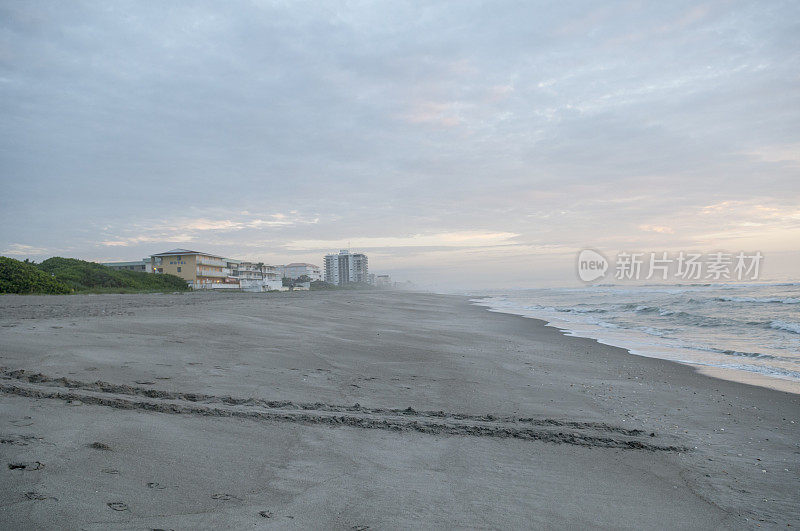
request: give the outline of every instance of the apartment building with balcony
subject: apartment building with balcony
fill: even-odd
[[[337,285],[344,285],[350,283],[365,283],[369,282],[368,262],[367,256],[361,253],[352,253],[348,250],[342,250],[337,254],[332,254],[326,255],[324,259],[325,267],[325,281]]]
[[[152,271],[157,274],[161,273],[174,275],[184,279],[192,288],[199,289],[217,287],[221,288],[224,283],[236,287],[234,282],[229,281],[230,276],[230,261],[226,258],[208,253],[183,249],[174,249],[166,252],[151,255],[150,259]]]
[[[277,266],[268,265],[261,263],[257,263],[241,261],[237,265],[236,269],[232,271],[234,276],[238,281],[240,288],[245,291],[266,291],[279,290],[283,289],[282,282],[278,272]]]
[[[264,275],[264,279],[270,281],[275,281],[279,282],[282,281],[282,277],[280,273],[279,266],[271,265],[262,265],[262,271]]]

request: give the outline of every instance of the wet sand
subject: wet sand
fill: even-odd
[[[710,378],[682,365],[637,356],[587,339],[568,337],[536,320],[488,312],[462,297],[390,292],[303,292],[272,294],[209,294],[0,297],[0,528],[154,529],[283,527],[356,529],[409,527],[488,528],[528,527],[691,528],[800,525],[800,395]]]

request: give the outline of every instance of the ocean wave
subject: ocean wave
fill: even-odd
[[[796,318],[796,309],[800,307],[800,290],[741,286],[742,291],[713,291],[727,286],[694,284],[679,286],[651,286],[635,289],[625,286],[600,286],[578,290],[570,289],[530,290],[499,294],[473,302],[497,311],[542,319],[564,330],[567,334],[594,338],[601,342],[627,348],[635,354],[665,358],[692,364],[722,367],[800,381],[800,361],[800,319]]]
[[[579,293],[583,292],[596,294],[601,293],[606,293],[616,295],[629,295],[652,294],[678,295],[691,292],[702,292],[709,291],[710,288],[698,285],[686,286],[671,285],[658,287],[644,286],[632,287],[634,286],[607,286],[591,286],[579,288],[561,288],[556,291],[571,293]],[[715,288],[718,289],[729,289],[727,288]]]
[[[648,314],[657,314],[662,317],[667,317],[672,320],[677,321],[693,326],[707,328],[730,326],[741,326],[742,324],[755,325],[762,325],[765,323],[759,322],[749,322],[745,323],[732,319],[727,319],[691,313],[680,310],[674,310],[663,308],[657,306],[637,305],[624,305],[637,313]]]
[[[640,327],[636,327],[635,330],[638,330],[652,336],[663,337],[668,334],[674,333],[674,330],[665,330],[647,326],[642,326]]]
[[[678,360],[684,363],[695,365],[710,367],[716,367],[743,371],[762,374],[770,376],[793,380],[800,381],[800,372],[773,366],[762,366],[743,364],[709,363],[690,360]]]
[[[632,310],[638,313],[657,313],[661,316],[671,316],[690,315],[685,312],[674,310],[667,309],[656,306],[641,305],[631,304],[627,304],[622,306],[622,308],[628,310]]]
[[[727,355],[729,356],[744,357],[754,359],[766,359],[786,361],[794,363],[800,362],[797,358],[793,358],[753,352],[745,352],[727,349],[722,349],[698,345],[692,345],[690,348],[703,351]]]
[[[660,308],[643,304],[630,303],[619,306],[619,308],[623,310],[633,311],[639,313],[652,313],[659,312]]]
[[[800,304],[800,298],[794,297],[783,298],[779,297],[718,297],[713,299],[714,301],[721,302],[733,302],[756,303],[770,303],[793,304]]]
[[[787,322],[778,320],[774,320],[770,322],[770,328],[787,331],[797,334],[800,334],[800,323]]]
[[[565,308],[555,308],[555,311],[565,313],[606,313],[607,310],[600,308],[595,308],[591,307],[587,308],[583,307],[567,307]]]
[[[739,328],[743,326],[763,328],[778,329],[800,334],[800,323],[794,323],[777,320],[741,320],[730,317],[720,317],[708,315],[704,315],[677,310],[668,310],[657,306],[637,305],[630,304],[624,306],[633,309],[636,313],[647,314],[657,314],[674,322],[700,328],[713,328],[732,327]]]

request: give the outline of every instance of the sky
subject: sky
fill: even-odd
[[[38,260],[57,255],[100,261],[133,260],[178,247],[277,264],[300,261],[322,264],[322,255],[348,247],[368,254],[371,271],[432,288],[529,287],[575,281],[575,254],[585,247],[612,254],[622,251],[762,251],[768,278],[800,278],[800,1],[638,2],[477,2],[312,2],[264,1],[198,2],[0,1],[0,255]]]

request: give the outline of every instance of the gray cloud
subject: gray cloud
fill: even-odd
[[[313,240],[334,246],[348,240],[372,245],[374,268],[442,280],[455,262],[476,277],[490,271],[512,271],[519,283],[536,280],[526,262],[556,263],[576,247],[764,246],[776,252],[796,251],[800,235],[800,115],[800,7],[795,2],[543,3],[521,2],[359,3],[197,2],[166,5],[158,2],[24,2],[0,5],[0,179],[0,251],[37,258],[57,253],[93,259],[133,259],[177,244],[280,261],[299,258],[319,262],[319,250],[298,250],[292,242]],[[465,248],[435,244],[429,237],[457,233],[516,234],[510,241]],[[732,206],[723,217],[703,211],[722,202]],[[264,223],[282,214],[288,223]],[[427,246],[410,245],[424,236]]]

